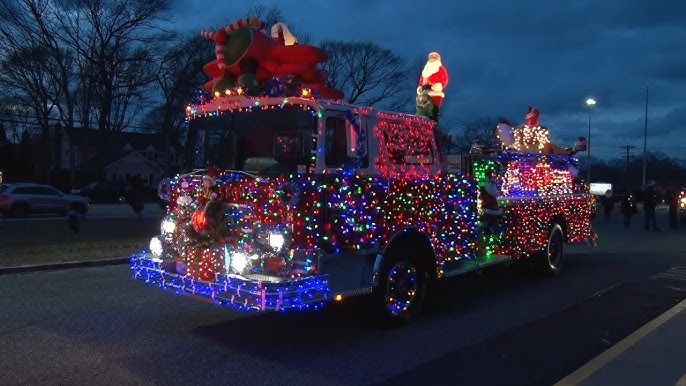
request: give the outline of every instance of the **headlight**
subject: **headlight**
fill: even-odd
[[[232,267],[234,271],[241,273],[244,271],[248,263],[248,256],[242,253],[238,252],[231,254],[231,267]]]
[[[163,234],[170,234],[174,233],[176,225],[175,221],[168,219],[166,219],[162,221],[161,226],[161,230]]]
[[[270,246],[271,247],[278,251],[282,249],[285,243],[285,238],[283,234],[277,233],[270,233],[268,237],[268,241]]]
[[[259,255],[255,254],[249,256],[244,253],[240,252],[235,252],[231,253],[226,247],[224,250],[225,267],[230,267],[234,272],[241,273],[245,271],[249,264],[250,260],[255,260],[259,259]]]
[[[152,254],[158,259],[161,255],[162,257],[163,249],[163,245],[161,240],[157,237],[153,237],[150,241],[149,247]]]

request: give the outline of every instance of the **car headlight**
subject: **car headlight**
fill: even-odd
[[[233,253],[231,256],[231,267],[232,267],[234,271],[241,273],[244,271],[248,263],[248,256],[242,253],[238,252],[237,253]]]
[[[161,230],[163,234],[170,234],[174,233],[176,225],[176,222],[170,219],[166,219],[162,221],[161,226]]]
[[[162,256],[163,252],[163,246],[162,242],[158,236],[151,238],[149,245],[150,250],[154,257],[159,258]]]
[[[270,233],[268,236],[268,242],[270,246],[274,249],[278,251],[282,249],[285,243],[285,238],[283,234],[279,233]]]
[[[250,261],[259,259],[259,255],[255,254],[250,255],[240,252],[231,252],[228,248],[224,247],[224,254],[225,266],[228,271],[229,266],[234,272],[243,273],[249,265]]]

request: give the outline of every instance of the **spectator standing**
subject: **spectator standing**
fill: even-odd
[[[134,178],[129,181],[125,192],[127,204],[128,203],[136,215],[140,223],[144,222],[143,221],[142,212],[144,207],[144,203],[142,187],[139,179]]]
[[[607,224],[609,223],[610,219],[614,206],[615,202],[614,201],[614,197],[612,196],[612,192],[611,190],[607,190],[601,200],[601,205],[603,209],[605,222]]]
[[[76,204],[72,203],[69,208],[67,212],[67,217],[68,225],[74,234],[78,234],[80,230],[81,214],[76,206]]]
[[[620,210],[624,218],[623,224],[626,229],[630,229],[632,217],[637,213],[637,206],[635,198],[631,192],[626,192],[622,200],[620,206],[621,204]]]
[[[652,231],[660,231],[656,224],[656,207],[658,200],[657,194],[655,190],[655,181],[650,180],[648,184],[644,189],[643,206],[644,212],[645,230],[649,232],[652,223]]]
[[[677,191],[671,190],[667,193],[667,197],[669,208],[668,212],[669,216],[669,224],[672,229],[678,229],[678,206],[679,196]]]

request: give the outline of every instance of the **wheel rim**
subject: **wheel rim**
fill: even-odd
[[[560,262],[562,257],[563,242],[561,233],[556,227],[551,233],[548,244],[547,252],[548,258],[548,262],[551,268],[555,269],[559,268]]]
[[[418,281],[418,274],[416,268],[410,264],[405,262],[399,262],[392,267],[389,271],[386,292],[386,301],[389,311],[393,314],[399,314],[406,313],[410,308],[417,297]]]

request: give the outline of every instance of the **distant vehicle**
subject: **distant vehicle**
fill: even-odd
[[[82,215],[87,212],[89,205],[89,198],[77,195],[66,194],[51,186],[34,183],[7,183],[0,186],[0,210],[5,216],[16,217],[24,217],[30,214],[58,214],[65,215],[72,204]]]
[[[127,184],[124,182],[116,182],[104,180],[93,182],[81,188],[72,190],[70,193],[88,197],[91,203],[126,203],[126,190]],[[141,187],[143,193],[145,202],[158,202],[159,199],[155,188],[145,185]]]
[[[596,182],[594,183],[590,183],[590,192],[596,196],[600,196],[605,195],[605,194],[609,189],[609,191],[613,191],[613,185],[610,183],[600,182]]]
[[[91,203],[120,203],[124,202],[125,183],[123,183],[108,181],[97,181],[86,185],[81,188],[72,190],[70,193],[88,197]]]

